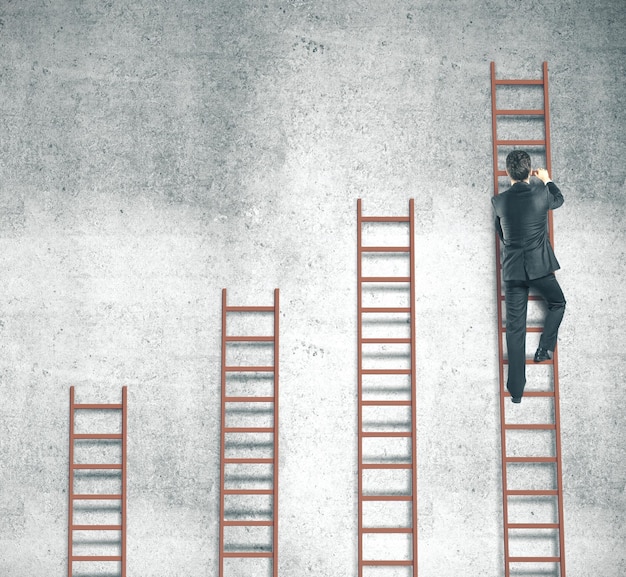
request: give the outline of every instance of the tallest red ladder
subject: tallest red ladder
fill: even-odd
[[[405,567],[410,577],[417,577],[417,445],[415,420],[416,414],[414,240],[414,200],[409,200],[409,216],[362,216],[360,198],[357,203],[358,387],[358,576],[373,575],[370,568]],[[401,245],[390,245],[394,233],[399,237]]]
[[[558,351],[554,350],[553,359],[542,363],[534,363],[532,358],[525,360],[529,371],[529,385],[521,405],[510,405],[510,393],[506,390],[505,305],[501,273],[500,242],[496,234],[496,247],[501,435],[505,576],[528,575],[533,571],[554,577],[566,577],[565,561],[558,358]],[[551,174],[551,158],[547,62],[543,64],[543,77],[539,79],[496,79],[495,65],[492,61],[491,69],[493,169],[494,195],[510,186],[505,170],[499,166],[507,153],[516,148],[529,150],[535,165],[543,156],[547,170]],[[510,108],[500,102],[506,100],[517,102],[541,101],[540,108]],[[533,139],[518,139],[518,130],[541,130],[542,134],[533,134]],[[540,326],[527,326],[527,334],[540,334],[544,328]],[[550,240],[554,244],[552,214],[550,210],[548,223]],[[499,129],[513,132],[516,138],[499,138]],[[544,384],[539,391],[534,383],[542,383],[541,371],[547,371]],[[528,456],[529,452],[542,451],[554,453],[549,455]],[[531,295],[530,301],[542,299]],[[520,455],[522,445],[526,454]]]

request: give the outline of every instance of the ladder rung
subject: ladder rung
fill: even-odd
[[[537,295],[529,295],[528,298],[529,301],[540,301],[544,300],[541,296]],[[500,298],[501,301],[505,301],[505,295],[501,295]]]
[[[388,432],[377,431],[373,432],[361,432],[361,436],[364,437],[410,437],[412,436],[411,432]]]
[[[223,369],[227,372],[274,372],[274,366],[227,366]]]
[[[274,397],[258,397],[252,396],[250,397],[225,397],[225,402],[251,403],[256,402],[265,403],[274,402]]]
[[[505,525],[509,529],[558,529],[560,525],[557,523],[510,523]]]
[[[270,306],[257,306],[259,307],[251,306],[229,306],[225,307],[225,312],[274,312],[274,307]]]
[[[224,341],[231,342],[272,342],[276,339],[272,336],[226,336]]]
[[[270,489],[224,489],[223,492],[226,496],[227,494],[231,495],[272,495],[274,492]]]
[[[523,396],[526,397],[554,397],[555,395],[554,391],[530,391],[528,392],[524,392]],[[503,392],[506,397],[510,397],[512,395],[507,391],[503,391]]]
[[[395,527],[365,527],[360,530],[364,533],[413,533],[413,528],[408,527],[393,528]]]
[[[406,560],[408,561],[386,560],[363,560],[361,565],[368,566],[412,566],[414,561]]]
[[[530,562],[560,562],[560,557],[509,557],[508,561],[509,563]]]
[[[226,464],[270,464],[274,463],[274,459],[270,458],[225,458],[223,462]]]
[[[360,403],[364,406],[411,406],[413,402],[404,400],[402,401],[380,400],[367,400]]]
[[[88,439],[95,440],[104,439],[115,440],[123,438],[122,434],[74,434],[73,437],[76,440],[81,439]]]
[[[223,523],[224,526],[273,526],[275,522],[271,521],[266,521],[244,520],[245,521],[224,520]]]
[[[121,410],[124,406],[121,404],[74,404],[71,409],[78,410],[101,410],[99,409],[108,410]]]
[[[71,559],[73,561],[121,561],[123,557],[119,556],[72,556]]]
[[[558,490],[509,490],[505,493],[510,496],[558,496]]]
[[[545,146],[546,140],[497,140],[495,145],[502,146]]]
[[[411,374],[410,369],[362,369],[362,374],[381,375],[404,374]]]
[[[391,464],[393,463],[385,464],[380,464],[365,463],[361,464],[361,469],[412,469],[413,465],[409,463],[405,464],[404,463],[400,464]]]
[[[361,252],[410,252],[410,247],[404,246],[362,246],[360,249]]]
[[[412,339],[408,338],[362,338],[361,341],[362,344],[410,344]]]
[[[274,433],[274,427],[228,427],[223,429],[225,433]]]
[[[412,495],[371,495],[365,496],[365,495],[361,497],[362,501],[412,501]]]
[[[550,365],[554,364],[553,359],[549,359],[544,361],[539,362],[535,362],[533,358],[532,357],[528,357],[525,361],[526,366],[527,365]],[[503,364],[507,365],[509,364],[509,360],[504,358],[503,363]]]
[[[223,552],[222,555],[227,558],[272,558],[274,554],[271,552]]]
[[[360,310],[364,313],[410,313],[411,311],[410,307],[364,307]]]
[[[98,531],[106,531],[111,530],[120,531],[123,527],[120,525],[74,525],[70,528],[75,531],[87,531],[91,530]]]
[[[556,429],[556,424],[505,424],[505,429],[516,430],[547,430]]]
[[[504,461],[511,463],[541,463],[556,462],[556,457],[506,457]]]
[[[379,216],[381,217],[373,216],[362,216],[361,219],[362,222],[409,222],[410,218],[407,216]]]
[[[503,109],[497,110],[495,112],[496,115],[521,115],[542,116],[545,114],[544,110],[532,109],[518,109],[520,110],[512,109]]]
[[[378,282],[390,282],[407,283],[411,281],[411,277],[403,277],[405,276],[397,277],[393,277],[382,276],[378,277],[361,277],[360,281],[363,282],[377,283]]]
[[[526,327],[526,332],[529,333],[538,333],[543,332],[543,327],[539,327],[533,326],[535,327]],[[506,327],[501,327],[500,329],[501,333],[506,333]]]
[[[77,494],[72,496],[73,499],[78,500],[122,500],[122,494]]]
[[[495,85],[543,85],[544,81],[540,79],[503,79],[499,80],[495,80]]]
[[[114,470],[120,470],[123,468],[122,464],[72,464],[72,469],[93,469]]]

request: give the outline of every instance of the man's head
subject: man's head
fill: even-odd
[[[530,177],[531,169],[531,159],[527,152],[520,150],[514,150],[507,155],[506,162],[506,170],[511,179],[515,181],[523,181]]]

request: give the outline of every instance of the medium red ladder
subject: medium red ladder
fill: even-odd
[[[402,566],[411,567],[411,576],[416,577],[418,573],[417,508],[417,446],[415,421],[416,413],[415,332],[414,234],[415,230],[413,198],[409,202],[409,216],[362,216],[361,198],[357,200],[357,270],[358,332],[358,576],[363,577],[365,567],[383,567]],[[410,413],[408,430],[366,430],[363,413],[370,408],[380,410],[384,407],[407,407]],[[364,346],[377,345],[381,354],[397,345],[409,346],[410,368],[364,368]],[[409,509],[410,526],[395,526],[391,523],[377,521],[378,526],[364,525],[364,508],[378,502],[379,507],[382,503],[404,503]],[[385,559],[372,557],[366,541],[376,534],[386,534],[388,539],[399,541],[400,535],[409,536],[411,559]],[[365,462],[366,452],[365,443],[374,438],[384,439],[389,443],[398,438],[409,439],[408,455],[402,455],[401,462],[391,462],[378,458],[376,462]],[[408,244],[403,246],[363,245],[363,227],[385,227],[390,223],[402,223],[394,226],[408,227]],[[396,259],[408,256],[410,272],[406,276],[392,275],[364,276],[363,269],[368,255]],[[405,470],[410,476],[409,489],[405,491],[381,489],[366,492],[364,475],[383,475],[393,470]],[[393,307],[385,306],[363,306],[364,295],[374,287],[380,287],[384,295],[386,290],[404,288],[408,306]],[[371,319],[384,322],[399,315],[407,315],[409,326],[409,336],[394,334],[390,324],[384,336],[364,337],[364,325]],[[403,394],[396,388],[380,399],[380,393],[369,392],[364,380],[377,379],[395,379],[397,374],[411,383]],[[378,488],[385,483],[382,479],[374,483]],[[390,542],[388,550],[396,547]]]
[[[517,568],[541,567],[551,563],[559,577],[566,577],[565,561],[560,413],[558,362],[558,352],[555,348],[552,360],[537,363],[531,358],[527,358],[526,366],[551,365],[552,369],[549,390],[540,391],[526,390],[523,398],[538,398],[540,402],[553,403],[553,422],[535,423],[507,423],[505,402],[511,397],[506,388],[506,373],[507,359],[504,348],[506,331],[503,310],[505,303],[502,283],[499,238],[496,233],[497,296],[498,302],[499,364],[501,434],[505,577],[516,574]],[[543,62],[543,77],[539,79],[496,79],[495,63],[491,62],[492,127],[494,195],[498,195],[501,185],[505,190],[511,183],[500,179],[508,175],[499,165],[499,153],[504,154],[517,147],[522,147],[545,154],[545,167],[551,175],[551,158],[547,62]],[[532,456],[508,454],[507,445],[509,436],[522,431],[528,436],[528,444],[532,444],[531,435],[539,435],[548,431],[554,431],[553,455]],[[498,139],[498,120],[501,116],[527,120],[533,118],[543,122],[543,139]],[[511,474],[509,467],[534,467],[547,465],[554,466],[553,482],[549,486],[509,489]],[[497,87],[519,87],[512,90],[541,91],[542,108],[522,109],[498,108]],[[555,551],[548,554],[533,555],[511,554],[511,539],[523,539],[525,534],[530,536],[547,535]],[[545,502],[555,511],[550,522],[510,522],[510,511],[516,501],[518,510],[525,506],[527,512]],[[552,210],[548,212],[549,240],[554,244]],[[527,333],[542,333],[543,326],[527,326]],[[530,295],[529,300],[543,300],[538,296]]]
[[[279,440],[278,436],[279,424],[279,289],[274,289],[274,306],[228,306],[227,301],[227,292],[224,288],[222,293],[221,394],[221,468],[220,485],[221,489],[220,516],[219,571],[220,577],[226,577],[225,559],[263,558],[271,559],[273,576],[278,577],[278,542]],[[227,519],[228,510],[226,500],[266,495],[271,499],[271,520]],[[225,533],[226,527],[271,527],[271,551],[257,545],[254,550],[241,551],[230,545]],[[270,435],[272,450],[272,457],[256,457],[236,458],[228,455],[228,438],[235,436]],[[254,465],[272,465],[271,488],[235,488],[228,486],[228,466],[249,469],[248,478],[253,479],[259,474],[254,472]],[[265,344],[272,347],[272,363],[262,365],[228,365],[228,345],[261,346]],[[230,412],[251,403],[255,406],[270,405],[272,414],[272,426],[251,426],[245,427],[229,426],[227,421]],[[249,314],[256,319],[268,314],[273,317],[273,335],[253,335],[248,332],[234,336],[228,333],[228,319],[233,315]],[[234,375],[269,376],[272,380],[272,394],[266,396],[256,395],[234,396],[229,393],[230,386],[229,377]]]
[[[75,562],[118,562],[121,577],[126,577],[126,561],[127,473],[127,387],[122,387],[122,402],[118,404],[75,403],[75,389],[72,385],[70,389],[69,465],[68,518],[68,577],[72,577]],[[120,532],[120,555],[74,555],[74,547],[81,544],[76,542],[74,533],[86,531]],[[120,479],[120,492],[112,494],[101,492],[75,493],[75,481],[76,471],[119,471]],[[76,433],[75,425],[76,413],[85,411],[92,414],[112,411],[121,413],[121,433]],[[120,522],[116,524],[75,524],[75,517],[77,502],[84,504],[104,502],[118,502],[120,509]],[[75,463],[76,452],[81,450],[75,443],[86,442],[90,443],[109,442],[121,443],[121,463]],[[98,506],[95,506],[92,514],[98,514]],[[103,541],[102,545],[109,545],[110,541]]]

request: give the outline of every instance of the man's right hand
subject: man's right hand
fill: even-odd
[[[533,171],[533,175],[540,179],[545,185],[548,181],[552,180],[551,179],[547,170],[542,168],[536,169],[538,170]]]

